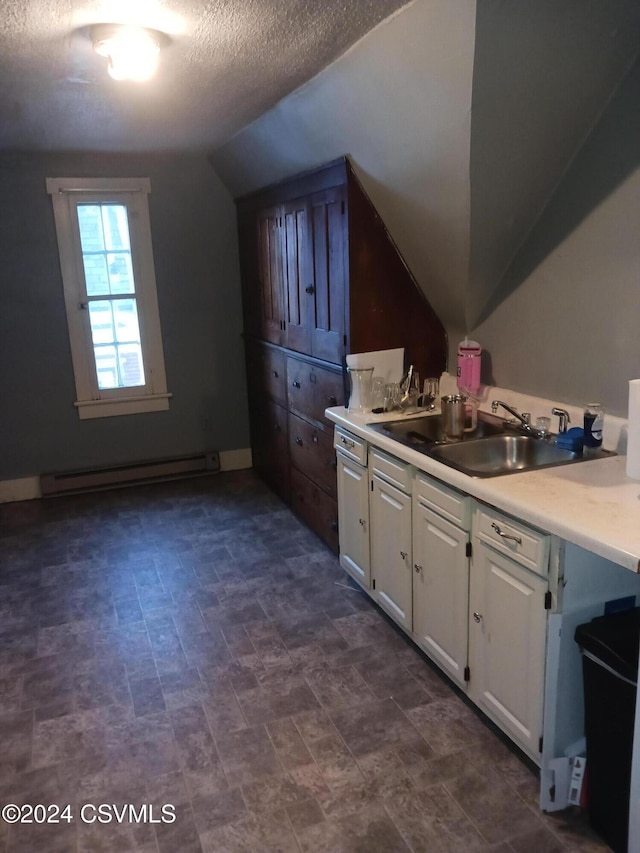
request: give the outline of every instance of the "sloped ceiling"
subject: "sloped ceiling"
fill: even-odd
[[[3,0],[0,18],[0,149],[90,151],[152,151],[214,148],[330,63],[376,24],[406,4],[404,0],[166,0]],[[89,25],[102,22],[136,24],[156,28],[168,34],[172,42],[162,53],[158,75],[148,84],[116,83],[106,76],[105,60],[93,53],[88,33]]]
[[[470,217],[470,257],[465,320],[467,329],[472,329],[495,303],[502,281],[519,251],[524,247],[535,224],[631,66],[640,44],[640,3],[623,0],[536,0],[534,4],[519,0],[478,0],[477,8],[470,153],[471,202]]]
[[[418,0],[369,34],[347,54],[213,153],[212,163],[234,194],[243,193],[348,152],[363,182],[429,300],[449,330],[451,340],[473,328],[492,304],[501,282],[572,161],[631,66],[640,44],[640,4],[633,0],[470,0],[454,4],[440,0]]]

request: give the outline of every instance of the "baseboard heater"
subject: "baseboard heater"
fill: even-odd
[[[65,494],[99,490],[171,479],[183,478],[208,473],[214,473],[220,470],[220,461],[218,452],[209,452],[195,455],[157,460],[151,460],[92,469],[44,474],[40,476],[40,489],[43,497]]]

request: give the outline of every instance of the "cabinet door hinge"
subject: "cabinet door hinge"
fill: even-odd
[[[347,342],[347,336],[345,333],[343,336],[343,344],[346,348]]]
[[[373,493],[374,489],[374,482],[372,478],[371,483],[371,490]]]
[[[341,214],[344,215],[345,211],[345,204],[344,199],[341,203]]]
[[[372,579],[372,588],[374,591],[376,587],[376,583],[375,579]]]
[[[538,750],[541,754],[542,753],[543,747],[543,738],[541,735],[539,739]]]
[[[552,595],[551,591],[547,591],[545,594],[544,601],[544,606],[545,610],[550,610],[552,606]]]
[[[469,540],[466,544],[465,551],[466,557],[469,558],[472,556],[472,544]]]
[[[467,666],[464,669],[464,681],[469,683],[470,679],[470,668],[471,667]]]

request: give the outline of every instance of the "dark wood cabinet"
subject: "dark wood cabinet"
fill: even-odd
[[[404,347],[407,364],[412,363],[422,376],[439,375],[446,368],[447,334],[406,265],[348,161],[344,159],[238,200],[238,221],[254,466],[275,489],[332,548],[337,549],[336,474],[331,446],[332,426],[324,417],[325,408],[344,404],[344,360],[346,353]]]

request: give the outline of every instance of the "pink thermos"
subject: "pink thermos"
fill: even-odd
[[[458,344],[457,367],[457,385],[461,392],[468,394],[472,396],[477,396],[479,391],[481,382],[480,378],[481,374],[481,359],[482,349],[479,342],[466,339]]]

